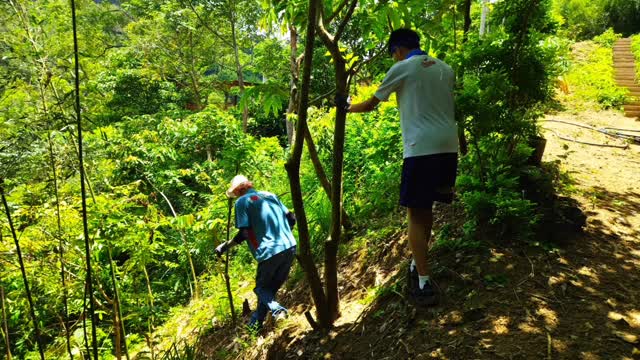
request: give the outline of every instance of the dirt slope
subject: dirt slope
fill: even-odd
[[[544,161],[559,161],[575,180],[571,194],[588,216],[585,233],[569,236],[556,247],[498,247],[463,253],[433,252],[433,273],[444,295],[440,306],[428,309],[416,308],[405,299],[403,286],[407,263],[406,239],[403,232],[393,235],[384,249],[348,255],[341,271],[341,284],[343,291],[343,314],[334,331],[323,335],[312,332],[304,319],[298,315],[265,337],[260,336],[250,347],[241,352],[238,358],[297,359],[625,359],[640,358],[640,146],[632,145],[625,149],[583,145],[559,139],[556,135],[592,143],[623,145],[604,135],[561,123],[546,122],[548,142]],[[591,125],[640,129],[640,123],[613,112],[576,114],[560,114],[548,118]],[[214,333],[202,339],[202,359],[221,354],[220,336]],[[311,306],[306,294],[289,292],[283,301],[299,314]],[[367,287],[389,285],[372,303],[366,301]],[[452,207],[439,208],[439,222],[457,217]],[[223,348],[233,350],[233,345],[225,344]]]

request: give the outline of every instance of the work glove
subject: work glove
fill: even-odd
[[[351,100],[349,96],[344,96],[337,94],[335,96],[335,105],[337,109],[342,109],[346,111],[348,111],[351,104]]]
[[[218,258],[222,256],[227,250],[228,248],[228,244],[225,242],[216,247],[214,251]]]

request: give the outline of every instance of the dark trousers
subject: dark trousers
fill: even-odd
[[[256,278],[256,285],[254,289],[258,299],[258,303],[257,310],[251,315],[250,325],[261,325],[270,310],[274,315],[282,311],[287,311],[287,309],[280,305],[275,299],[277,293],[288,277],[296,252],[296,246],[279,253],[268,259],[262,262],[258,263]]]

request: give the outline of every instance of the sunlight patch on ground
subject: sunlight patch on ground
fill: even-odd
[[[583,360],[601,360],[601,357],[597,355],[592,352],[584,352],[580,353],[580,359]]]
[[[600,284],[600,280],[598,276],[592,268],[586,266],[582,266],[578,271],[579,274],[585,276],[589,277],[595,284]]]
[[[542,334],[542,332],[540,328],[531,324],[532,323],[526,322],[522,322],[524,323],[521,323],[517,326],[519,330],[525,333],[532,334]]]
[[[553,339],[552,342],[552,347],[556,352],[560,353],[564,353],[568,351],[569,349],[569,347],[566,341],[557,339]]]
[[[559,321],[558,320],[557,313],[553,310],[543,306],[541,306],[536,310],[536,314],[540,316],[543,320],[545,324],[548,329],[555,329],[557,326]]]
[[[509,329],[508,327],[510,323],[511,322],[509,318],[505,316],[501,316],[496,319],[492,321],[493,331],[495,334],[500,335],[504,335],[509,333]]]

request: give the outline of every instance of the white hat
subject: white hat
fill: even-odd
[[[242,188],[248,188],[253,186],[252,182],[249,181],[245,176],[241,175],[236,175],[232,180],[229,188],[226,192],[226,195],[230,198],[234,198],[238,196],[235,193],[236,190]]]

